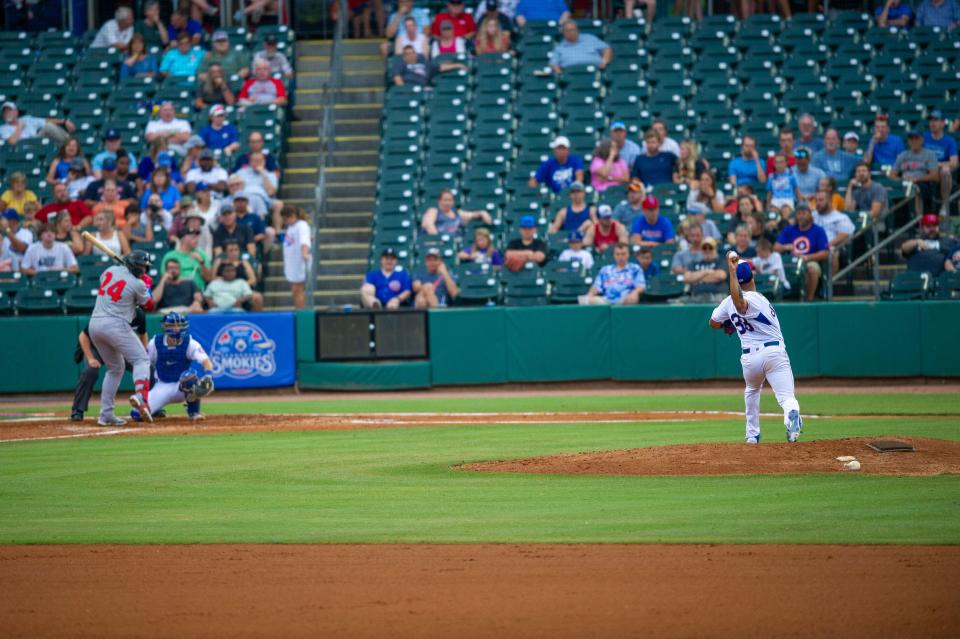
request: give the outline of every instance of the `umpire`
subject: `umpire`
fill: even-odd
[[[100,370],[104,364],[103,360],[89,336],[88,329],[86,326],[78,337],[78,344],[74,354],[74,361],[78,364],[83,363],[83,368],[76,387],[71,412],[71,421],[82,421],[95,385],[99,377]],[[147,343],[146,314],[142,308],[137,308],[131,324],[145,348]],[[126,371],[132,372],[130,364],[126,363]]]

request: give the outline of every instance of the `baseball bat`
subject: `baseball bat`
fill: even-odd
[[[88,231],[82,231],[81,236],[118,264],[122,264],[122,259],[116,253]]]

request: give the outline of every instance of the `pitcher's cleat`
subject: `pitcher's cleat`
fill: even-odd
[[[146,421],[153,422],[153,418],[148,405],[142,398],[141,394],[137,393],[129,397],[130,405],[139,412],[141,419]]]
[[[125,420],[114,415],[101,415],[98,419],[97,423],[101,426],[124,426],[127,422]]]
[[[802,431],[802,420],[797,410],[791,410],[788,414],[787,437],[787,441],[791,443],[797,442]]]

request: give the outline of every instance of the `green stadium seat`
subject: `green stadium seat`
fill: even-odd
[[[913,300],[922,300],[927,298],[933,289],[933,281],[929,273],[923,272],[905,271],[898,274],[890,281],[888,293],[881,298],[894,301]]]
[[[28,288],[18,292],[14,300],[14,306],[18,314],[23,315],[37,315],[58,313],[62,312],[62,300],[61,295],[54,289]]]
[[[943,300],[960,300],[960,273],[945,271],[938,276],[936,282],[936,299]]]
[[[658,302],[680,297],[684,294],[686,286],[681,275],[677,275],[667,272],[662,272],[657,275],[648,279],[646,289],[643,297],[644,301]]]

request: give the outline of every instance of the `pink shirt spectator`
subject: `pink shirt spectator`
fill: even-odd
[[[629,177],[629,169],[624,161],[618,158],[611,164],[610,178],[620,178],[619,180],[615,179],[605,180],[598,175],[598,171],[605,165],[606,161],[596,155],[590,163],[591,183],[594,189],[598,192],[602,192],[612,186],[616,186],[625,182],[624,178]]]

